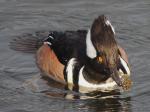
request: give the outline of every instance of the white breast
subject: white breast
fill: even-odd
[[[73,73],[74,67],[76,63],[76,59],[75,58],[71,58],[68,63],[67,66],[66,70],[67,74],[67,82],[71,84],[73,84]]]
[[[88,92],[96,90],[107,91],[114,90],[116,87],[116,82],[111,79],[111,78],[106,81],[105,83],[97,84],[90,83],[84,78],[83,74],[84,66],[80,69],[79,76],[79,82],[78,80],[79,87],[79,91],[82,92]]]

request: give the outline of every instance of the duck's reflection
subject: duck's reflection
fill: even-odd
[[[83,108],[85,108],[89,109],[94,112],[102,112],[100,111],[109,112],[127,112],[131,111],[130,99],[129,97],[127,98],[122,98],[124,99],[116,98],[110,98],[100,99],[86,100],[86,102]]]
[[[48,80],[48,82],[49,86],[59,88],[61,88],[61,90],[58,91],[58,90],[54,92],[50,91],[46,91],[44,92],[47,96],[52,97],[62,98],[74,100],[81,100],[81,102],[85,105],[80,105],[79,109],[85,109],[89,110],[93,112],[102,112],[100,111],[109,112],[127,112],[131,111],[131,106],[130,102],[131,98],[129,97],[127,97],[121,98],[121,96],[120,92],[116,91],[106,92],[98,92],[98,91],[90,93],[82,94],[80,93],[67,90],[66,91],[66,87],[61,85],[61,84],[55,82],[55,84],[52,80]],[[63,88],[65,89],[62,90],[62,88]],[[44,78],[47,80],[45,77]],[[80,103],[79,101],[78,103]]]
[[[32,84],[31,86],[33,87],[33,85],[36,85],[36,87],[34,86],[35,92],[41,93],[47,96],[48,97],[63,99],[63,100],[68,99],[73,102],[75,101],[75,106],[79,106],[76,108],[83,110],[81,109],[86,110],[89,112],[127,112],[131,111],[131,106],[130,102],[131,98],[129,97],[120,98],[123,96],[118,91],[106,92],[98,92],[98,91],[90,93],[83,94],[78,92],[71,91],[66,89],[65,85],[63,85],[52,80],[46,77],[39,78],[38,76],[38,79],[34,78],[34,79],[29,81],[33,83]],[[37,91],[35,88],[38,88]],[[34,81],[35,79],[36,79],[36,81]],[[43,80],[44,82],[44,83],[42,82]],[[29,84],[28,87],[30,86]],[[36,82],[36,84],[34,83]]]

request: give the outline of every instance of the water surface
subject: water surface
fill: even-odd
[[[121,111],[130,112],[128,111],[137,112],[149,112],[150,93],[150,78],[149,74],[150,70],[150,0],[113,0],[109,1],[97,0],[77,0],[73,1],[69,0],[9,0],[1,0],[0,3],[0,112],[70,112],[98,112],[102,111],[105,112],[118,111],[123,112]],[[106,94],[99,93],[99,95],[92,99],[86,97],[86,95],[79,94],[66,91],[56,84],[54,87],[50,86],[41,79],[40,78],[40,73],[36,66],[35,61],[34,55],[21,53],[9,49],[9,42],[16,36],[20,36],[27,33],[36,34],[34,33],[38,31],[61,30],[67,30],[88,29],[94,18],[102,14],[106,14],[110,19],[116,31],[116,37],[119,44],[123,46],[126,50],[128,54],[130,60],[132,71],[133,87],[131,91],[129,92],[119,94],[117,93],[113,93],[108,95]],[[70,100],[71,97],[77,98],[74,100]],[[88,96],[93,96],[94,92],[93,94]]]

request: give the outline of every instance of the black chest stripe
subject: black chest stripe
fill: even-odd
[[[66,65],[63,72],[65,81],[67,82],[67,71],[66,70],[67,66]]]
[[[73,67],[72,72],[72,84],[73,82],[72,90],[78,92],[79,91],[79,87],[78,83],[79,79],[79,72],[81,67],[79,63],[75,62],[72,66],[73,66],[72,69]],[[67,69],[68,65],[68,63],[66,67],[65,65],[64,73],[64,77],[67,83],[68,83],[68,76],[69,78],[68,74],[69,76]],[[68,86],[69,86],[69,85],[68,84]]]
[[[79,87],[78,83],[79,79],[79,72],[81,68],[80,64],[78,63],[77,62],[75,68],[74,66],[73,75],[73,82],[74,86],[73,87],[73,91],[77,91],[78,92],[79,91]]]

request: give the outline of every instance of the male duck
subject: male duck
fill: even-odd
[[[40,69],[43,72],[49,77],[57,81],[62,83],[67,84],[69,89],[74,90],[81,92],[86,92],[98,90],[104,91],[108,91],[116,89],[124,86],[122,77],[123,75],[130,76],[130,70],[127,55],[123,48],[118,45],[115,39],[115,32],[113,27],[108,19],[103,15],[102,15],[95,19],[91,27],[87,32],[87,30],[69,31],[61,32],[53,31],[49,34],[48,38],[44,39],[42,46],[38,50],[36,56],[37,65]]]

